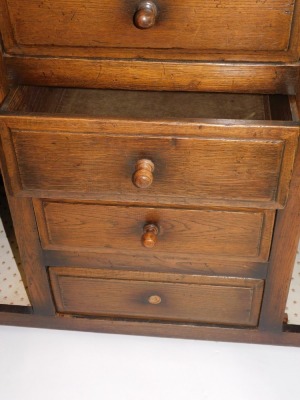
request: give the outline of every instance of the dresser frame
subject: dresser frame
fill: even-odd
[[[300,235],[300,150],[298,148],[288,201],[285,208],[278,211],[272,248],[259,325],[254,329],[244,329],[182,323],[150,322],[102,318],[75,317],[56,314],[45,268],[41,268],[44,262],[39,240],[31,198],[15,198],[6,192],[20,249],[21,257],[24,262],[24,281],[33,307],[10,306],[0,305],[0,324],[8,325],[127,334],[149,335],[166,337],[282,345],[300,346],[300,327],[285,324],[285,309],[296,251]],[[116,61],[105,60],[99,61],[62,58],[44,58],[9,56],[0,54],[0,102],[5,98],[13,82],[25,84],[50,85],[61,85],[76,80],[84,87],[111,87],[132,88],[128,66],[130,61]],[[233,89],[228,74],[235,78],[235,91],[241,92],[296,93],[295,111],[300,108],[299,62],[290,65],[282,64],[259,64],[201,63],[185,65],[182,74],[179,78],[172,81],[167,79],[168,84],[160,89],[217,90],[221,87],[223,91]],[[155,90],[155,83],[163,70],[167,77],[175,67],[180,70],[182,64],[173,61],[166,64],[159,62],[148,61],[144,63],[142,74],[134,88],[147,89],[150,83]],[[191,89],[187,83],[200,73],[206,76],[218,76],[218,78],[206,79]],[[94,76],[100,64],[104,71],[102,78],[95,81]],[[6,186],[8,185],[7,172],[2,165],[2,173]],[[117,72],[121,78],[117,83],[113,84],[112,77]],[[51,70],[51,77],[44,72]],[[61,75],[62,67],[67,71]],[[274,72],[278,78],[274,81]],[[141,61],[136,61],[137,68]],[[84,79],[88,74],[90,78]]]

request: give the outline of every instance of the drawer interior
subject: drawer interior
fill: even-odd
[[[20,86],[11,92],[1,109],[2,114],[9,113],[50,113],[56,115],[85,115],[97,117],[141,119],[153,118],[160,119],[185,118],[261,120],[291,121],[296,118],[293,105],[293,98],[283,95],[240,94],[220,93],[174,92],[142,91],[59,88]]]

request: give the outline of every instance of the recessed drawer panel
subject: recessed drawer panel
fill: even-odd
[[[4,21],[7,28],[5,43],[10,51],[38,54],[45,53],[50,54],[58,48],[66,48],[61,53],[66,55],[70,54],[70,48],[81,48],[86,50],[85,54],[89,54],[88,50],[105,48],[150,49],[165,50],[165,57],[168,58],[168,49],[223,52],[229,51],[248,52],[278,51],[283,53],[289,49],[295,2],[284,0],[260,1],[238,0],[228,0],[221,2],[202,0],[112,0],[92,1],[78,0],[74,1],[66,0],[60,1],[50,0],[44,1],[2,0],[2,11],[5,16],[8,10],[10,18]],[[9,49],[14,42],[13,50]]]
[[[101,205],[50,201],[46,200],[35,200],[34,204],[43,248],[50,250],[61,250],[103,252],[114,252],[139,256],[152,254],[157,256],[181,254],[200,259],[201,256],[211,256],[232,259],[257,260],[264,261],[268,259],[274,218],[274,211],[195,210]]]
[[[202,205],[211,204],[280,207],[285,204],[293,161],[294,149],[289,148],[289,138],[282,130],[257,128],[213,127],[190,126],[185,129],[200,132],[199,136],[175,135],[175,127],[172,136],[172,126],[167,124],[165,128],[170,131],[170,136],[142,135],[111,135],[105,133],[105,127],[98,126],[104,133],[87,133],[32,130],[10,130],[10,137],[15,159],[18,178],[14,185],[16,194],[41,197],[63,197],[138,202],[158,202],[167,204]],[[165,129],[153,125],[153,131]],[[277,139],[267,139],[268,135],[277,137]],[[146,127],[140,126],[141,131],[148,131]],[[239,138],[240,133],[250,137]],[[261,138],[252,138],[257,133]],[[128,126],[129,131],[135,129]]]
[[[58,313],[78,314],[105,317],[130,318],[223,324],[253,326],[257,325],[263,289],[263,281],[250,279],[206,277],[133,272],[127,272],[92,270],[69,268],[50,268],[50,278]]]

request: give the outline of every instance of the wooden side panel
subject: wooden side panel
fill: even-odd
[[[212,256],[225,259],[232,258],[266,261],[268,258],[273,226],[274,212],[270,211],[247,211],[187,210],[152,208],[145,207],[113,206],[45,201],[35,200],[35,208],[39,227],[42,239],[42,244],[45,249],[60,250],[73,250],[80,251],[87,250],[97,252],[113,252],[129,254],[137,256],[147,256],[150,252],[154,257],[166,254],[184,254],[191,257]],[[159,229],[158,240],[153,249],[144,248],[141,241],[144,225],[153,223],[157,225]]]
[[[16,198],[10,195],[7,190],[7,197],[11,213],[22,262],[22,268],[25,274],[26,284],[30,302],[33,308],[34,313],[46,315],[54,315],[55,313],[47,275],[46,271],[44,267],[42,251],[38,233],[31,199],[21,198]],[[2,165],[2,173],[6,187],[8,190],[7,167],[3,159],[2,147],[0,141],[0,153]],[[0,125],[0,131],[5,128],[1,123]]]
[[[180,275],[181,283],[176,283],[179,277],[160,274],[126,273],[106,273],[98,270],[94,271],[58,268],[50,268],[50,276],[57,308],[59,312],[65,313],[130,318],[199,322],[253,326],[257,324],[261,298],[263,289],[263,281],[253,280],[233,279],[190,277],[185,282]]]
[[[8,83],[6,73],[6,71],[4,67],[4,62],[2,53],[1,42],[0,45],[0,105],[6,96],[8,92]],[[0,37],[1,39],[1,35]]]
[[[83,118],[61,118],[59,123],[61,132],[56,131],[58,119],[45,120],[41,123],[51,131],[39,130],[40,118],[30,118],[25,122],[20,124],[20,119],[10,118],[8,124],[11,129],[3,133],[3,143],[14,192],[19,195],[40,197],[75,198],[95,199],[107,201],[124,201],[140,203],[191,205],[222,205],[270,207],[274,208],[284,206],[288,192],[298,133],[298,127],[289,127],[288,125],[268,127],[221,123],[208,125],[204,122],[164,121],[143,122],[139,121],[91,120]],[[153,183],[148,189],[137,189],[132,182],[136,161],[145,158],[152,160],[155,166]]]
[[[300,150],[299,148],[295,163],[293,177],[291,183],[290,193],[287,204],[284,210],[279,211],[276,219],[275,232],[271,250],[270,265],[268,272],[260,322],[260,329],[265,330],[281,331],[283,325],[285,310],[289,289],[291,279],[300,235]]]

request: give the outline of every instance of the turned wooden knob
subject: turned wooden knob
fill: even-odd
[[[142,243],[144,247],[149,248],[153,248],[155,245],[157,241],[157,237],[159,232],[159,228],[154,224],[148,224],[144,226],[142,238]]]
[[[157,13],[157,8],[155,4],[151,1],[145,0],[147,1],[142,1],[140,2],[134,15],[134,22],[135,26],[139,29],[148,29],[155,25],[156,21]]]
[[[148,298],[148,302],[153,305],[157,305],[161,303],[162,300],[160,296],[158,295],[153,295]]]
[[[140,159],[136,164],[135,168],[135,172],[133,176],[133,182],[136,187],[141,188],[147,188],[151,185],[153,181],[153,177],[154,165],[152,161],[147,159]]]

